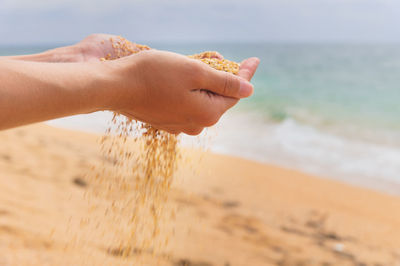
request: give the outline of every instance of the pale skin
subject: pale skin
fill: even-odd
[[[259,63],[258,58],[250,58],[242,61],[238,76],[215,70],[197,60],[181,55],[169,52],[155,50],[145,51],[113,61],[100,62],[99,58],[113,52],[110,40],[111,35],[97,34],[88,37],[76,45],[54,49],[40,54],[14,57],[0,57],[0,130],[67,116],[105,110],[115,111],[175,134],[182,133],[197,135],[206,127],[214,125],[227,110],[233,106],[242,98],[249,97],[253,92],[253,86],[249,83]],[[218,53],[215,57],[222,57]]]

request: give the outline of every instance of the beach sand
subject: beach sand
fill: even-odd
[[[99,136],[55,128],[39,124],[0,132],[0,266],[41,265],[130,265],[140,255],[144,265],[198,266],[327,265],[400,265],[400,198],[281,168],[232,157],[196,151],[184,152],[188,162],[181,166],[171,193],[172,203],[177,205],[178,210],[175,223],[176,232],[168,252],[154,257],[147,251],[133,253],[126,259],[121,258],[112,243],[104,240],[107,236],[97,236],[95,232],[86,233],[81,217],[101,217],[101,213],[92,212],[85,196],[93,185],[87,177],[90,168],[101,160],[98,141]],[[113,223],[105,218],[103,222],[107,228],[113,228]]]

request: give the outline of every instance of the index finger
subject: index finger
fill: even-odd
[[[238,74],[236,75],[222,71],[207,67],[203,63],[202,67],[207,78],[202,81],[204,81],[203,86],[204,89],[211,91],[222,96],[230,97],[238,99],[248,97],[253,93],[254,88],[249,82],[254,74],[259,64],[260,60],[254,57],[245,60],[241,63]]]
[[[252,57],[244,60],[241,62],[239,70],[238,75],[239,76],[247,80],[248,81],[250,81],[255,73],[258,66],[260,62],[260,59],[256,57]]]

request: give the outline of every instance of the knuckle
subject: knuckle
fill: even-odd
[[[199,123],[201,126],[208,127],[215,125],[218,121],[219,120],[219,116],[214,112],[210,111],[204,111],[200,116]]]
[[[234,79],[232,75],[228,73],[225,72],[224,76],[225,74],[224,80],[225,78],[224,86],[222,91],[223,95],[230,96],[234,93],[232,91],[234,87]]]
[[[188,76],[191,77],[192,81],[194,84],[199,85],[204,84],[205,76],[203,69],[197,64],[193,64],[193,63],[191,64],[187,64],[187,68]]]
[[[204,83],[204,75],[199,71],[195,71],[191,73],[192,80],[193,84],[196,84],[194,85],[198,86]]]
[[[219,117],[214,117],[214,118],[209,120],[208,123],[205,124],[206,127],[210,127],[215,125],[219,120]]]
[[[240,72],[240,76],[245,79],[249,81],[251,80],[252,74],[250,70],[248,69],[242,69]]]

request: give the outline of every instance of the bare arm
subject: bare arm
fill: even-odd
[[[88,63],[75,63],[71,64],[63,63],[56,64],[32,62],[13,60],[0,60],[0,129],[4,129],[60,117],[83,113],[91,112],[102,108],[102,98],[107,97],[107,93],[100,85],[102,80],[105,79],[104,71],[98,71],[99,67]]]
[[[23,55],[13,56],[4,56],[0,59],[17,60],[29,61],[40,62],[78,62],[83,61],[84,57],[82,55],[80,47],[76,45],[71,46],[67,46],[53,49],[36,54]]]
[[[217,71],[200,62],[172,53],[156,51],[142,52],[122,59],[107,62],[63,63],[56,64],[5,59],[0,61],[0,130],[22,125],[70,115],[94,112],[100,110],[114,110],[173,133],[184,132],[190,134],[198,134],[205,127],[216,123],[222,114],[236,103],[238,99],[251,95],[253,88],[245,79],[249,80],[256,70],[258,63],[258,59],[248,59],[241,70],[243,78]],[[199,89],[206,89],[217,93],[213,96]]]
[[[73,45],[62,47],[57,48],[46,51],[36,54],[0,57],[0,59],[7,59],[28,61],[41,62],[49,62],[53,63],[58,62],[97,62],[100,58],[109,57],[115,57],[115,50],[113,47],[113,42],[118,41],[119,37],[115,35],[105,34],[93,34],[88,36],[81,41]],[[134,49],[135,44],[133,44]]]

